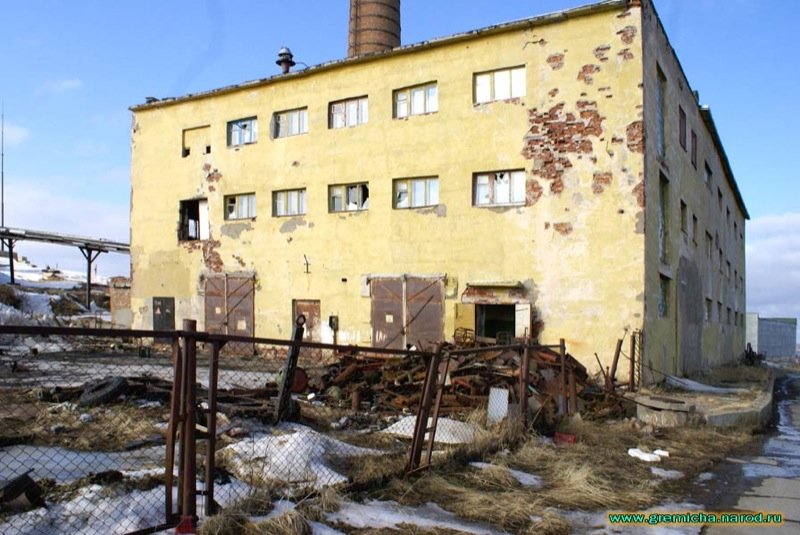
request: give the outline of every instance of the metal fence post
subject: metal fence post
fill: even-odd
[[[437,384],[438,370],[442,349],[441,343],[435,353],[431,355],[423,386],[423,390],[416,416],[415,427],[409,459],[405,472],[410,472],[419,468],[424,440],[428,429],[428,420],[433,399],[434,390]]]
[[[206,416],[207,438],[207,443],[205,465],[205,507],[207,515],[212,515],[217,513],[217,506],[214,500],[214,481],[215,461],[217,418],[217,399],[218,379],[219,357],[220,350],[225,342],[214,341],[212,344],[212,356],[209,369],[208,400],[208,411]]]
[[[182,496],[180,525],[176,529],[176,533],[195,533],[197,520],[196,511],[196,445],[195,438],[196,416],[196,340],[193,334],[196,330],[196,320],[183,319],[184,360],[185,364],[183,381],[185,395],[182,399],[184,406],[184,411],[183,429],[181,434],[182,450],[182,478],[181,492]]]
[[[173,494],[172,489],[174,478],[175,454],[175,444],[178,430],[182,424],[181,416],[182,411],[183,363],[182,354],[179,340],[177,336],[172,341],[173,363],[173,381],[170,399],[170,412],[166,443],[165,478],[165,523],[172,523],[175,513],[173,506]]]
[[[560,390],[561,394],[559,410],[559,415],[568,414],[568,409],[566,401],[567,386],[566,367],[566,354],[565,339],[561,338],[559,343],[560,353],[560,367],[561,371],[560,384]]]

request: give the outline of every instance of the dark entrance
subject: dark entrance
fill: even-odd
[[[515,305],[479,305],[476,305],[476,335],[489,338],[497,338],[499,334],[513,339],[515,332],[515,323],[516,309]]]

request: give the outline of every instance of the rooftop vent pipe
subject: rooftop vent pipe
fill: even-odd
[[[280,66],[283,74],[287,74],[291,68],[297,64],[293,60],[293,55],[291,51],[288,47],[282,47],[278,53],[278,59],[275,63]]]
[[[386,51],[401,45],[400,6],[400,0],[350,0],[350,11],[348,47],[348,57],[353,57],[371,53]]]

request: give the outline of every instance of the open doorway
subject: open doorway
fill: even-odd
[[[500,336],[514,337],[515,332],[515,327],[516,309],[515,305],[488,305],[476,304],[475,328],[477,337],[497,338],[499,333],[508,333]]]

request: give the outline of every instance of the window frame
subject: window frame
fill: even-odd
[[[406,119],[412,116],[428,115],[438,113],[439,109],[438,88],[438,81],[434,80],[393,90],[392,95],[392,111],[394,119]],[[414,92],[420,90],[422,93],[422,111],[414,112]],[[404,114],[399,113],[399,96],[403,96],[405,110]],[[432,88],[435,92],[435,96],[431,99],[430,92]]]
[[[223,196],[223,215],[225,221],[233,221],[240,220],[255,219],[257,214],[256,197],[255,192],[248,192],[246,193],[231,194]],[[246,207],[247,213],[243,215],[239,213],[243,199],[247,199]],[[233,201],[233,210],[234,214],[231,214],[231,201]]]
[[[520,206],[524,206],[526,202],[526,184],[527,176],[524,169],[509,169],[505,170],[488,171],[473,173],[472,180],[472,206],[477,207]],[[496,197],[498,175],[509,173],[508,196],[508,202],[497,202]],[[487,180],[486,186],[489,202],[479,202],[479,183],[479,179],[486,176]],[[521,180],[521,190],[519,186],[515,187],[515,176],[517,180]],[[521,199],[516,199],[517,194],[521,195]]]
[[[683,108],[679,104],[679,142],[681,147],[686,151],[687,149],[687,119],[686,114]]]
[[[330,102],[328,108],[328,129],[334,129],[351,128],[360,125],[368,123],[369,117],[369,104],[367,95],[364,95],[356,97],[352,97]],[[342,124],[338,127],[335,119],[334,110],[336,106],[342,106]],[[349,104],[355,103],[355,121],[351,125],[349,122],[350,109]]]
[[[691,145],[690,150],[691,158],[691,162],[694,169],[697,169],[697,136],[696,132],[692,129],[691,131],[690,140]]]
[[[357,182],[333,184],[328,186],[328,207],[329,213],[358,212],[369,210],[369,181],[361,181]],[[357,208],[348,208],[348,188],[356,187],[357,203]],[[333,194],[334,190],[341,190],[341,209],[335,209],[333,198]],[[364,192],[366,192],[366,197],[363,196]]]
[[[477,106],[495,102],[522,98],[526,96],[527,90],[527,70],[525,64],[514,66],[473,73],[473,81],[472,85],[473,93],[473,105]],[[498,75],[504,75],[508,73],[508,96],[498,96]],[[489,77],[488,93],[488,98],[484,100],[480,100],[479,79],[485,76]],[[521,83],[521,87],[516,86],[517,91],[515,92],[515,72],[522,72]],[[516,78],[519,83],[521,78]]]
[[[185,199],[179,200],[179,216],[177,230],[177,237],[179,242],[196,241],[208,240],[210,236],[208,217],[208,202],[207,198],[196,198],[194,199]]]
[[[439,176],[426,176],[424,177],[414,177],[394,179],[392,183],[392,205],[393,209],[404,210],[434,207],[439,205]],[[423,182],[423,195],[424,199],[423,204],[415,204],[416,191],[414,187],[414,183],[418,183]],[[399,191],[399,186],[405,186],[406,198],[407,206],[400,206],[398,197]],[[431,185],[435,183],[435,202],[431,201],[432,194]]]
[[[258,140],[258,115],[247,117],[226,122],[227,147],[238,147],[255,144]],[[249,132],[247,140],[243,139],[242,132]],[[234,132],[239,132],[235,137]]]
[[[308,106],[277,111],[272,114],[272,126],[271,130],[273,139],[279,139],[291,137],[308,133]],[[293,133],[291,127],[292,123],[292,114],[298,114],[297,126],[299,130]],[[282,129],[282,125],[288,125],[289,129],[285,134]]]
[[[272,191],[272,217],[294,217],[307,215],[308,207],[308,199],[307,188],[291,188]],[[294,206],[295,212],[290,211],[292,203],[292,194],[296,194],[296,205]],[[280,203],[282,210],[278,210]]]

